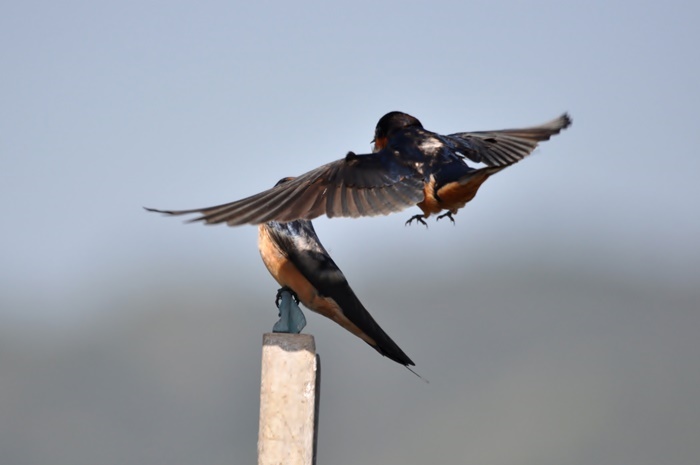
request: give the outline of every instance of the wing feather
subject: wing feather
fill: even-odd
[[[255,195],[233,202],[215,206],[188,210],[159,210],[147,208],[147,210],[174,215],[201,214],[190,221],[201,221],[207,224],[226,223],[231,226],[246,224],[258,224],[270,221],[288,222],[298,219],[312,219],[322,215],[330,217],[351,217],[385,215],[403,210],[423,200],[423,175],[414,168],[402,162],[389,150],[365,155],[349,154],[343,159],[324,165]],[[374,201],[363,201],[371,193]]]
[[[457,133],[443,136],[445,142],[454,147],[454,149],[470,160],[490,166],[500,166],[512,164],[521,160],[533,152],[539,142],[545,141],[571,124],[571,119],[568,114],[564,114],[559,117],[541,125],[527,128]]]

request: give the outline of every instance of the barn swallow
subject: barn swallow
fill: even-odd
[[[417,205],[423,212],[412,217],[405,223],[409,224],[414,220],[425,224],[424,218],[445,211],[436,218],[447,217],[454,222],[453,215],[475,196],[480,186],[491,176],[531,154],[540,142],[545,141],[571,124],[571,119],[566,113],[555,119],[541,125],[527,128],[458,133],[443,135],[424,129],[419,119],[404,113],[395,111],[382,116],[375,129],[372,154],[357,155],[351,151],[343,158],[307,172],[287,182],[241,200],[212,207],[178,211],[147,209],[153,211],[175,215],[200,213],[193,221],[201,221],[207,224],[226,223],[231,226],[246,224],[259,224],[271,221],[286,222],[302,219],[309,220],[324,215],[331,217],[352,217],[386,215]],[[481,169],[468,166],[467,161],[487,165]]]
[[[381,354],[404,366],[415,364],[382,329],[368,312],[352,290],[343,274],[321,243],[315,232],[312,222],[308,220],[296,220],[289,222],[270,221],[259,225],[258,247],[264,263],[273,277],[282,287],[281,291],[289,288],[302,304],[313,311],[329,318],[370,345]],[[293,182],[293,178],[283,178],[277,185]]]

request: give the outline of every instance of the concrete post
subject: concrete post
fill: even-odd
[[[313,465],[315,461],[315,447],[317,416],[317,407],[320,383],[319,365],[315,351],[315,342],[313,336],[306,334],[267,333],[263,335],[258,451],[258,465]]]

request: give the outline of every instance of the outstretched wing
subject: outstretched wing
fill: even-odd
[[[325,214],[329,217],[352,217],[385,215],[403,210],[423,200],[423,176],[414,168],[399,161],[390,150],[366,155],[357,155],[351,152],[344,158],[317,168],[272,188],[241,200],[217,206],[187,210],[159,210],[148,208],[146,210],[175,215],[198,213],[202,215],[190,221],[202,221],[208,224],[226,223],[231,226],[246,224],[258,224],[270,221],[288,222],[298,219],[312,219]]]
[[[552,136],[557,134],[571,124],[571,118],[565,113],[559,117],[541,125],[527,128],[458,133],[442,136],[447,144],[452,146],[454,150],[471,160],[478,163],[483,163],[489,166],[500,166],[509,165],[519,161],[531,153],[536,147],[539,142],[546,141]]]

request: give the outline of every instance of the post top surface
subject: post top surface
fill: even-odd
[[[313,335],[307,334],[272,333],[265,333],[263,336],[263,346],[276,346],[288,352],[300,351],[304,350],[315,354],[316,350],[315,345],[315,341]]]

